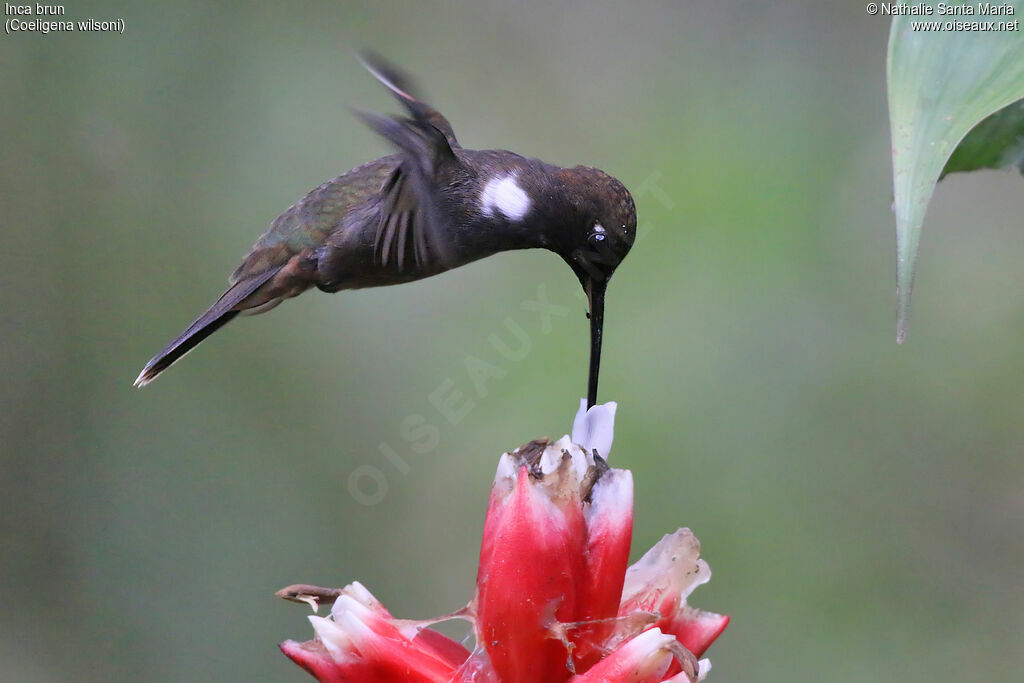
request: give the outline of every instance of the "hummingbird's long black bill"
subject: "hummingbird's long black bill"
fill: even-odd
[[[587,292],[590,308],[591,344],[587,404],[588,408],[593,407],[597,401],[597,397],[603,329],[603,323],[605,296],[607,281],[603,280],[597,280],[592,278],[587,281]]]

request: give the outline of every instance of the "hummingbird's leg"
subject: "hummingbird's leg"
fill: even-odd
[[[587,404],[588,408],[593,407],[597,402],[597,396],[603,328],[604,304],[606,288],[607,284],[605,280],[589,279],[587,291],[590,307],[591,344]]]

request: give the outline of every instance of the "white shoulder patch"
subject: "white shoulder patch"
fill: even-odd
[[[489,181],[482,191],[480,200],[482,212],[488,216],[493,216],[495,209],[508,219],[517,221],[522,220],[529,211],[531,204],[531,200],[524,190],[518,185],[514,174],[495,177]]]

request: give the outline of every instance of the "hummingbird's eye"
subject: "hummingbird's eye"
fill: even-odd
[[[599,223],[595,223],[587,240],[593,244],[597,244],[605,241],[606,237],[605,229]]]

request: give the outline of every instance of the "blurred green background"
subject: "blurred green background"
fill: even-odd
[[[715,577],[690,598],[698,606],[733,615],[732,626],[710,652],[716,681],[1017,681],[1024,664],[1024,353],[1024,252],[1020,176],[995,171],[951,177],[940,185],[926,222],[910,340],[894,344],[894,232],[884,72],[888,19],[868,16],[860,3],[665,2],[339,3],[73,2],[67,18],[125,19],[125,34],[0,35],[0,194],[4,227],[0,353],[0,679],[7,681],[298,681],[306,676],[276,650],[279,640],[311,637],[304,608],[274,599],[273,590],[295,581],[337,586],[360,579],[399,616],[428,617],[460,607],[471,595],[486,498],[498,454],[534,437],[566,433],[585,385],[587,326],[576,280],[555,255],[537,251],[502,255],[415,285],[299,298],[266,315],[233,323],[145,391],[130,386],[141,365],[222,291],[226,276],[268,222],[313,186],[388,150],[346,107],[394,111],[394,104],[352,56],[370,46],[413,72],[468,147],[503,147],[563,165],[599,165],[636,192],[642,235],[610,289],[601,398],[620,401],[613,464],[634,469],[636,484],[635,556],[679,525],[695,529]],[[520,363],[503,360],[490,344],[492,333],[509,341],[507,318],[529,335],[530,351]],[[438,447],[418,454],[402,436],[407,418],[437,427]],[[444,419],[429,397],[440,390],[473,402],[457,425]],[[506,372],[479,396],[464,366],[474,356]],[[540,316],[524,307],[540,291],[563,310],[546,334]],[[350,476],[369,467],[386,487],[353,495]],[[399,453],[404,471],[381,453],[381,443]]]

